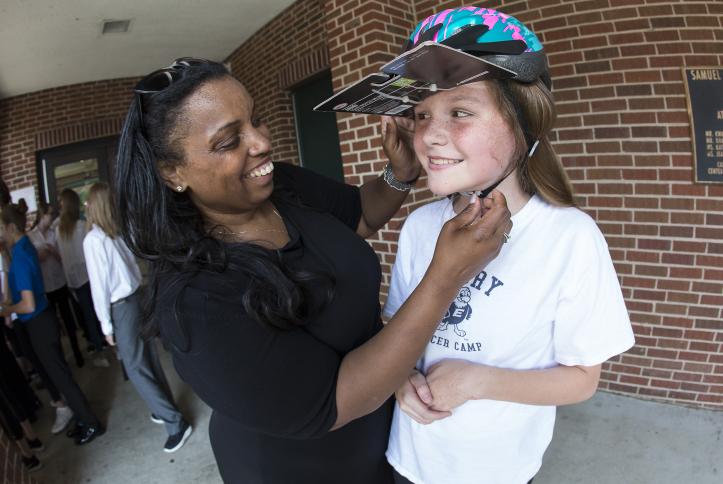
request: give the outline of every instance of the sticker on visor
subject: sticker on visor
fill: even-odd
[[[426,97],[439,91],[452,89],[460,85],[490,78],[505,79],[515,77],[516,73],[469,54],[435,42],[427,41],[402,54],[383,66],[381,73],[371,74],[344,89],[316,106],[315,111],[347,112],[410,117],[413,113],[413,107]]]

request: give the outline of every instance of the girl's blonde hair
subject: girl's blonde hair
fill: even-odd
[[[536,193],[546,201],[554,205],[570,207],[575,205],[574,197],[571,185],[562,165],[549,140],[549,136],[556,119],[556,112],[552,93],[539,78],[536,82],[528,84],[518,82],[500,81],[492,81],[490,85],[500,111],[514,133],[516,148],[514,156],[519,181],[523,190],[531,195]],[[527,128],[533,140],[540,140],[532,157],[527,157],[528,146],[521,126],[515,102],[527,122]]]
[[[61,193],[59,197],[61,204],[59,228],[59,234],[62,239],[71,239],[77,223],[80,218],[80,199],[77,193],[73,189],[66,188]]]
[[[98,226],[108,237],[114,239],[120,234],[113,215],[113,208],[108,184],[99,181],[91,186],[87,201],[86,214],[88,226],[94,225]]]

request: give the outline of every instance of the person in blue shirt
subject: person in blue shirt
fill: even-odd
[[[44,289],[41,270],[36,250],[25,233],[26,221],[25,211],[12,203],[2,208],[2,240],[11,251],[11,261],[8,273],[8,280],[12,302],[8,305],[0,305],[0,313],[8,322],[12,313],[17,314],[17,324],[25,325],[32,345],[50,381],[64,396],[67,403],[76,419],[76,426],[68,434],[79,446],[88,443],[104,432],[104,428],[91,409],[85,396],[74,379],[62,352],[57,320],[53,311],[48,310],[49,304]]]

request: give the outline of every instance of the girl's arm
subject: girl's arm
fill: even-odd
[[[21,300],[16,304],[4,305],[0,306],[2,308],[0,312],[3,317],[9,318],[12,313],[21,314],[29,314],[34,312],[36,308],[36,305],[33,292],[30,290],[21,290]]]
[[[596,392],[600,375],[601,365],[589,366],[565,366],[561,365],[550,368],[537,370],[518,370],[498,368],[455,359],[448,359],[440,362],[431,367],[427,373],[427,383],[433,398],[429,408],[440,411],[447,411],[469,400],[488,399],[535,405],[562,405],[578,403],[588,399]]]

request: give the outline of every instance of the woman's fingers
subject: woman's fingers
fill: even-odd
[[[468,228],[474,224],[479,219],[482,209],[482,205],[478,197],[474,196],[470,199],[469,204],[456,216],[450,221],[457,230],[463,230]]]
[[[493,191],[489,197],[481,200],[474,196],[463,211],[446,223],[438,238],[433,259],[428,270],[445,281],[461,285],[473,277],[498,255],[503,243],[505,228],[509,226],[511,216],[504,197],[500,192]]]

